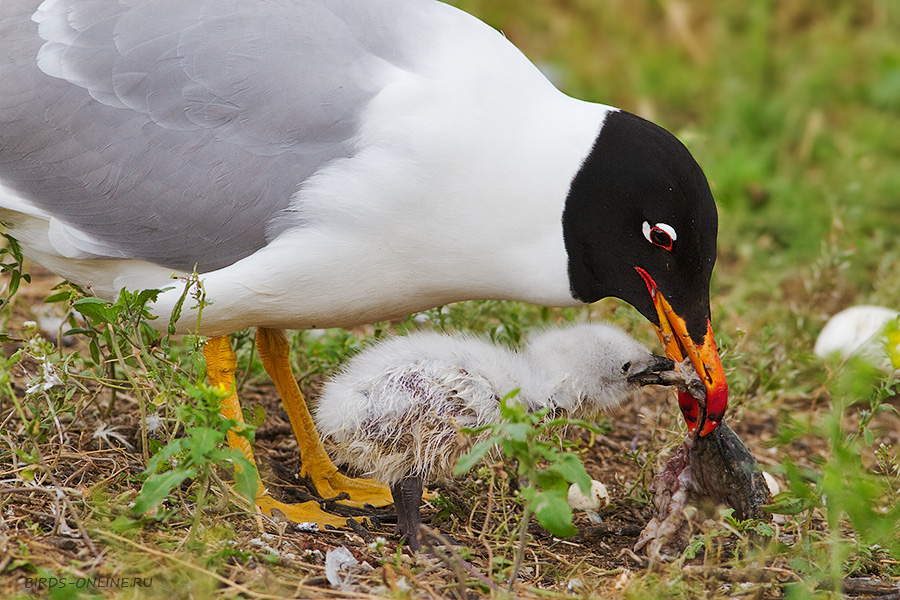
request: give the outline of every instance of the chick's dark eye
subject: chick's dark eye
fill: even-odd
[[[631,364],[630,362],[626,362],[622,367],[622,371],[623,373],[627,373],[629,370],[631,366]]]

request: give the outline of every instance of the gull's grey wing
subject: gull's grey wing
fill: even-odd
[[[330,160],[352,155],[361,111],[384,84],[387,64],[401,65],[405,51],[390,43],[397,3],[266,0],[47,0],[0,0],[0,182],[55,218],[53,232],[86,256],[138,258],[176,269],[208,271],[229,265],[255,251],[283,230],[298,223],[289,203],[303,181]]]

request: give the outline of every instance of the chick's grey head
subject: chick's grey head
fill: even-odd
[[[607,407],[616,405],[636,392],[641,384],[638,375],[673,368],[671,361],[653,355],[646,347],[618,328],[609,325],[588,324],[541,332],[530,340],[526,351],[530,358],[555,388],[552,393],[553,402],[574,417],[585,418]]]

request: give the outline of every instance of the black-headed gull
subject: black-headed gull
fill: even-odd
[[[226,334],[255,325],[266,362],[294,425],[306,472],[325,498],[346,490],[357,503],[391,501],[385,489],[346,481],[326,457],[289,366],[283,329],[345,326],[387,319],[454,301],[479,298],[513,299],[546,305],[572,306],[614,295],[632,304],[655,325],[671,359],[692,361],[707,389],[707,406],[681,392],[679,402],[690,427],[705,435],[721,421],[727,402],[727,386],[709,319],[709,284],[716,256],[717,212],[706,178],[688,150],[671,133],[630,113],[563,95],[502,34],[462,11],[434,0],[5,0],[0,7],[0,218],[34,261],[109,298],[123,288],[162,288],[196,268],[211,304],[204,309],[199,333],[213,337],[206,349],[211,383],[233,388],[234,357]],[[164,292],[154,310],[167,316],[182,291]],[[197,324],[196,314],[186,310],[177,326],[183,331]],[[223,411],[239,418],[239,400],[232,394]],[[326,518],[292,511],[293,520]],[[265,511],[277,505],[259,500]]]

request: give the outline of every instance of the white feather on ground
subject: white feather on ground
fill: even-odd
[[[627,376],[649,369],[657,359],[649,350],[615,327],[593,324],[544,331],[534,336],[519,352],[476,337],[422,332],[394,338],[371,347],[349,361],[341,373],[325,386],[314,415],[318,430],[329,443],[335,459],[391,486],[410,474],[430,483],[449,477],[459,456],[474,442],[459,434],[459,429],[498,422],[500,399],[515,389],[521,390],[515,398],[533,411],[548,406],[569,417],[590,418],[630,396],[640,385],[628,382]]]

